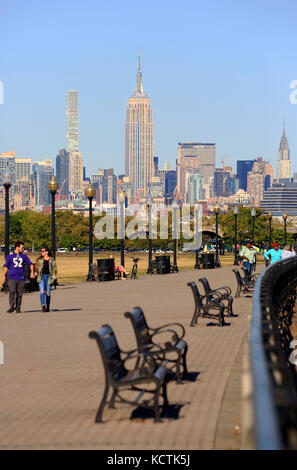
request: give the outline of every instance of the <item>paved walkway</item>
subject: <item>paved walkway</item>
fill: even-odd
[[[186,283],[206,274],[212,286],[229,285],[235,293],[235,279],[230,266],[218,270],[198,271],[184,271],[173,275],[144,277],[134,281],[127,280],[104,283],[87,283],[61,287],[53,292],[53,311],[49,313],[40,313],[38,293],[25,294],[23,304],[23,313],[19,315],[2,313],[0,317],[0,337],[5,347],[5,364],[0,366],[0,448],[39,449],[47,448],[122,449],[191,449],[238,448],[240,444],[241,410],[239,381],[240,367],[236,366],[241,350],[241,345],[248,331],[248,317],[251,307],[251,298],[241,298],[234,301],[234,312],[240,316],[227,320],[229,327],[207,326],[209,320],[199,320],[199,325],[193,328],[189,327],[194,305],[192,294]],[[136,418],[131,420],[131,407],[120,407],[115,410],[106,409],[104,413],[104,424],[94,424],[94,418],[103,392],[104,374],[96,343],[88,338],[89,331],[99,328],[103,324],[108,323],[115,329],[121,348],[126,349],[136,348],[130,321],[124,318],[123,313],[135,306],[142,306],[150,324],[156,326],[172,321],[180,321],[186,328],[186,339],[189,345],[188,360],[189,371],[198,375],[195,381],[186,381],[181,386],[171,381],[168,386],[168,397],[173,409],[178,411],[178,419],[164,418],[163,423],[154,423],[152,418]],[[8,306],[8,297],[2,293],[0,297],[0,311],[5,312]],[[234,377],[234,367],[237,373]]]

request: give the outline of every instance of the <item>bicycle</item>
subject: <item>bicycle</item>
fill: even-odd
[[[141,259],[137,258],[133,258],[133,265],[131,273],[131,280],[137,278],[138,266],[138,261]]]

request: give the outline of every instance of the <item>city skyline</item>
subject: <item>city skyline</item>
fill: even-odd
[[[0,107],[0,119],[4,119],[0,130],[1,152],[15,150],[18,158],[37,160],[56,157],[58,149],[65,148],[65,91],[72,89],[80,91],[80,150],[90,174],[100,167],[113,167],[123,173],[125,108],[134,78],[135,58],[140,46],[146,86],[154,112],[155,136],[155,155],[159,156],[160,168],[166,160],[175,163],[177,142],[215,142],[217,149],[217,164],[228,154],[227,162],[234,167],[237,159],[252,159],[262,156],[276,166],[282,118],[286,116],[286,129],[291,148],[292,172],[297,170],[294,163],[297,145],[295,133],[297,107],[290,104],[290,82],[296,78],[296,67],[292,59],[296,34],[292,21],[296,7],[295,3],[286,1],[280,6],[265,1],[257,7],[257,15],[254,15],[255,2],[232,9],[234,2],[228,2],[222,6],[219,2],[188,2],[181,10],[177,2],[166,2],[158,7],[158,21],[155,17],[157,5],[153,2],[147,14],[149,19],[154,21],[154,38],[149,33],[149,25],[136,25],[132,35],[125,23],[135,4],[130,1],[125,7],[118,3],[114,14],[115,32],[111,35],[107,24],[102,26],[102,32],[86,33],[83,43],[74,37],[70,48],[66,39],[50,34],[52,23],[64,30],[66,38],[69,27],[82,26],[88,19],[92,25],[100,8],[93,2],[87,2],[87,10],[76,4],[70,13],[67,0],[57,12],[58,4],[53,1],[53,10],[48,13],[48,22],[44,21],[44,7],[34,10],[31,5],[5,6],[2,18],[4,36],[9,25],[9,38],[1,56],[4,91],[4,102]],[[200,22],[200,28],[193,28],[197,17],[206,18],[212,21],[211,35],[207,25]],[[111,7],[103,5],[101,14],[107,18]],[[177,20],[181,26],[180,34],[176,37]],[[41,67],[31,67],[37,60]],[[221,14],[225,17],[223,26],[220,20]],[[25,22],[26,34],[21,34]],[[139,15],[145,10],[141,5]],[[267,18],[267,7],[271,13]]]

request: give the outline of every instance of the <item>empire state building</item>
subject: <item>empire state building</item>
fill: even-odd
[[[148,193],[148,184],[151,180],[153,176],[154,134],[152,115],[152,110],[149,97],[144,93],[142,81],[142,75],[139,56],[138,62],[138,66],[136,86],[135,92],[129,100],[126,113],[125,136],[125,175],[130,178],[132,185],[132,195],[136,198],[143,197],[147,197]]]

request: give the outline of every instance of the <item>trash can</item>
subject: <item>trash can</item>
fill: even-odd
[[[203,269],[214,269],[214,253],[202,253],[201,258]]]
[[[115,279],[114,270],[114,258],[109,258],[107,259],[97,259],[98,276],[98,280],[101,281],[110,281]]]
[[[156,256],[156,262],[157,274],[169,274],[170,272],[170,256],[162,255],[164,256]]]

